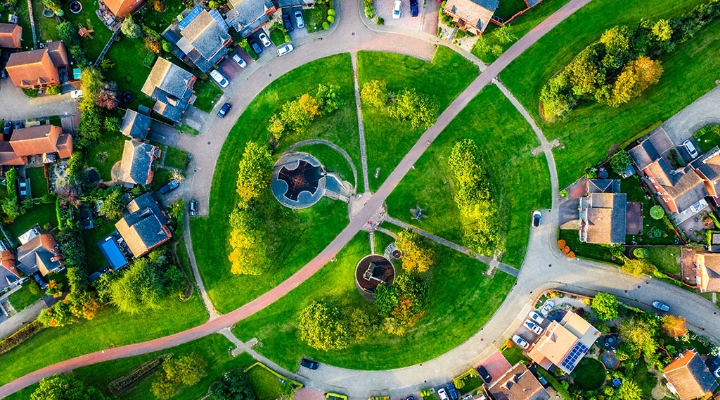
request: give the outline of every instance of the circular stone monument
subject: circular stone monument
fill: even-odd
[[[325,192],[326,173],[317,159],[309,154],[301,152],[291,152],[283,155],[274,166],[271,187],[274,197],[282,204],[289,208],[298,209],[306,208],[311,206],[321,199]]]
[[[357,288],[364,297],[369,300],[374,300],[374,294],[377,288],[381,284],[392,284],[395,277],[395,268],[389,259],[381,255],[368,255],[359,261],[356,267],[355,274],[355,284]]]

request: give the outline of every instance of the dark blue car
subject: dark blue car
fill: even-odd
[[[417,17],[419,13],[418,2],[417,0],[410,0],[410,6],[411,16],[413,17]]]
[[[218,112],[217,116],[220,118],[224,118],[229,111],[232,107],[230,103],[225,103]]]

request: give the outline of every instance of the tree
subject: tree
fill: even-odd
[[[671,39],[673,31],[668,21],[664,19],[659,19],[652,27],[652,33],[655,39],[662,42],[668,41]]]
[[[437,106],[427,98],[423,96],[418,95],[415,89],[405,89],[398,94],[395,99],[389,110],[389,114],[394,118],[400,121],[409,121],[413,128],[421,127],[426,129],[436,122]]]
[[[181,356],[176,358],[172,357],[164,359],[162,366],[163,371],[157,375],[151,389],[156,396],[162,399],[166,399],[172,396],[180,385],[192,386],[198,383],[201,379],[207,375],[206,369],[207,365],[206,361],[201,357],[193,353]]]
[[[59,1],[55,0],[43,0],[42,2],[45,8],[46,8],[56,13],[61,10],[61,5]]]
[[[605,31],[598,42],[604,45],[605,53],[602,63],[605,67],[611,70],[615,70],[621,67],[627,58],[630,50],[630,36],[627,27],[623,26],[616,26]]]
[[[78,134],[80,138],[78,145],[78,147],[83,148],[96,141],[102,136],[102,117],[98,108],[94,104],[92,106],[81,113],[79,126],[78,127]]]
[[[343,316],[341,310],[335,305],[331,303],[322,303],[314,300],[311,304],[304,308],[301,313],[299,327],[301,339],[315,349],[327,351],[337,349],[343,349],[349,347],[350,335],[347,322]]]
[[[637,80],[637,88],[639,94],[650,86],[658,82],[664,71],[659,61],[652,60],[648,57],[643,56],[628,64],[634,69]]]
[[[98,92],[97,103],[96,103],[99,107],[104,108],[110,110],[116,109],[119,105],[120,102],[117,84],[114,82],[108,82],[104,84],[102,89]]]
[[[102,215],[111,220],[115,220],[122,217],[122,211],[125,207],[125,203],[124,201],[123,194],[119,187],[113,187],[105,197],[102,203],[99,207],[99,214]]]
[[[96,107],[98,94],[103,88],[104,78],[99,69],[88,67],[90,68],[84,68],[81,73],[81,88],[83,92],[83,96],[81,101],[79,107],[83,112],[91,110]]]
[[[377,108],[384,106],[387,103],[388,95],[386,82],[383,80],[371,80],[363,85],[360,96],[362,102]]]
[[[210,393],[216,400],[257,400],[257,397],[245,373],[236,369],[224,374],[215,384],[210,387]]]
[[[321,84],[318,86],[317,95],[316,95],[320,110],[323,115],[327,115],[332,112],[340,108],[344,104],[338,93],[339,87],[334,85],[330,85],[326,86]]]
[[[617,390],[615,394],[619,400],[643,400],[643,395],[642,390],[637,383],[630,379],[625,379]]]
[[[665,214],[665,212],[661,205],[655,205],[651,207],[650,212],[650,216],[655,220],[659,220],[663,218]]]
[[[230,235],[230,243],[232,250],[228,257],[231,264],[231,271],[233,274],[256,275],[262,274],[267,268],[270,262],[267,256],[267,246],[263,239],[266,233],[262,228],[260,219],[252,212],[245,209],[236,208],[230,215],[230,224],[232,228]]]
[[[687,328],[685,326],[686,319],[682,317],[678,316],[668,315],[664,315],[661,320],[661,327],[670,337],[675,338],[682,336],[688,332]]]
[[[271,134],[275,140],[280,140],[285,130],[285,125],[282,120],[275,115],[273,115],[269,121],[268,130]]]
[[[517,36],[514,34],[510,25],[503,25],[499,28],[494,30],[493,35],[497,38],[499,42],[503,44],[507,44],[512,42],[517,39]]]
[[[288,380],[284,379],[286,380],[281,380],[279,390],[278,388],[279,396],[279,400],[289,400],[293,399],[296,389],[295,385]]]
[[[18,201],[14,198],[9,197],[4,199],[0,205],[1,208],[6,217],[7,222],[12,222],[20,216],[20,211]]]
[[[111,283],[110,288],[112,303],[117,306],[120,311],[131,314],[135,314],[148,309],[159,309],[161,299],[166,294],[163,278],[161,272],[157,266],[152,263],[146,258],[140,258],[135,260],[131,266],[125,270],[121,277]]]
[[[117,132],[120,130],[121,124],[121,119],[118,117],[106,117],[104,121],[104,127],[107,132]]]
[[[405,229],[398,234],[396,244],[398,248],[403,254],[401,262],[404,270],[408,272],[417,271],[421,273],[427,272],[434,262],[434,254],[432,250],[424,247],[420,244],[419,234],[409,229]]]
[[[540,98],[542,106],[542,113],[545,120],[552,122],[561,118],[570,111],[575,101],[568,76],[565,72],[561,72],[550,80],[541,90]]]
[[[620,334],[624,340],[642,352],[647,356],[653,355],[656,350],[657,344],[654,338],[657,332],[658,325],[656,320],[650,320],[655,317],[649,314],[649,317],[642,318],[638,317],[630,317],[625,319],[621,322],[619,330]]]
[[[597,50],[594,46],[589,46],[580,53],[566,68],[568,75],[570,84],[572,88],[572,92],[577,96],[587,95],[594,96],[595,92],[604,84],[605,78],[597,62],[598,54]]]
[[[39,386],[31,395],[31,400],[104,400],[109,398],[105,396],[95,387],[86,385],[81,381],[68,374],[57,374],[49,378],[44,378],[40,381]]]
[[[491,49],[490,45],[489,45],[485,36],[479,36],[474,46],[474,50],[476,50],[479,54],[484,55],[488,55],[486,54],[490,53]]]
[[[121,32],[127,37],[132,39],[136,38],[140,38],[142,35],[142,30],[140,26],[133,21],[132,15],[130,12],[124,19],[121,26]]]
[[[391,285],[379,285],[376,291],[375,296],[376,300],[375,305],[380,315],[385,317],[384,323],[384,327],[388,333],[402,336],[405,332],[405,328],[413,326],[417,320],[421,317],[424,311],[425,300],[428,288],[427,283],[421,279],[407,274],[401,274],[396,277],[395,282]]]
[[[267,147],[251,141],[247,143],[241,160],[238,169],[237,187],[236,191],[241,196],[241,205],[245,206],[249,204],[260,197],[264,189],[266,189],[270,181],[272,173],[272,157]]]
[[[624,263],[622,267],[622,270],[627,273],[634,276],[639,276],[645,274],[652,274],[657,271],[657,268],[646,259],[629,259],[623,256],[622,258]]]
[[[610,165],[614,172],[619,175],[625,172],[632,164],[632,160],[626,150],[620,150],[612,157],[610,161]]]
[[[610,321],[616,319],[619,314],[617,299],[612,294],[606,293],[598,293],[592,301],[590,306],[596,317],[603,321]]]

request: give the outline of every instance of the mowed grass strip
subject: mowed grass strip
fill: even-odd
[[[387,200],[388,211],[390,215],[462,245],[463,237],[462,219],[453,198],[454,194],[452,175],[447,163],[453,147],[458,142],[466,138],[474,140],[482,155],[482,167],[487,173],[493,198],[498,208],[500,231],[506,250],[502,257],[504,263],[517,267],[522,265],[527,247],[532,209],[550,207],[550,181],[547,162],[543,156],[533,157],[530,152],[539,143],[529,125],[495,85],[484,88],[448,126],[428,149]],[[409,210],[417,205],[425,209],[427,217],[420,222],[412,220]]]
[[[614,0],[594,0],[568,18],[527,50],[501,73],[500,78],[519,99],[539,124],[548,139],[560,138],[564,148],[555,148],[560,187],[565,187],[579,177],[587,167],[603,160],[614,146],[622,143],[655,122],[667,119],[715,86],[716,75],[706,73],[720,69],[720,41],[716,40],[720,33],[720,20],[707,25],[694,39],[677,46],[676,50],[660,59],[665,71],[659,83],[650,87],[643,95],[618,108],[611,107],[593,102],[583,102],[567,116],[566,120],[548,124],[539,117],[539,97],[542,86],[555,74],[568,63],[586,46],[599,39],[603,31],[616,25],[623,24],[633,28],[643,18],[653,21],[659,18],[668,18],[690,10],[706,0],[690,0],[682,2],[663,0],[654,2]]]
[[[492,279],[484,275],[487,266],[474,259],[439,245],[426,243],[435,250],[437,262],[429,274],[429,289],[426,311],[414,327],[410,328],[405,336],[400,337],[381,332],[373,333],[363,341],[346,349],[326,352],[313,349],[300,340],[298,325],[301,310],[314,300],[329,301],[344,307],[354,307],[363,309],[370,314],[375,312],[374,306],[360,295],[354,284],[354,270],[358,261],[370,252],[368,238],[362,231],[338,254],[337,261],[326,266],[296,289],[269,307],[236,325],[234,332],[243,341],[256,336],[264,345],[259,351],[288,370],[296,370],[302,355],[339,367],[368,370],[379,370],[404,367],[432,359],[458,346],[478,331],[492,316],[514,284],[514,278],[504,273],[497,273]]]
[[[398,93],[404,89],[415,89],[417,93],[429,97],[438,105],[439,114],[478,76],[478,68],[462,56],[446,47],[439,46],[431,63],[409,56],[394,53],[367,51],[357,52],[359,89],[367,82],[373,80],[386,80],[388,92]],[[362,110],[367,151],[370,185],[372,190],[376,190],[426,129],[424,127],[412,128],[409,122],[400,122],[391,117],[386,108],[380,109],[374,107],[363,105]],[[380,168],[378,179],[374,177],[376,168]]]
[[[342,54],[317,60],[302,66],[277,79],[255,98],[238,120],[229,135],[218,158],[210,196],[210,213],[208,217],[190,219],[195,257],[210,298],[219,312],[226,313],[252,300],[285,280],[321,251],[342,229],[348,221],[346,204],[325,198],[310,208],[294,211],[280,205],[272,196],[268,188],[259,210],[267,230],[268,255],[273,265],[261,276],[233,275],[230,271],[229,252],[229,215],[238,202],[236,191],[237,167],[247,142],[251,140],[265,143],[268,138],[267,123],[270,117],[281,110],[282,104],[308,92],[313,94],[319,84],[340,86],[338,91],[345,105],[330,115],[320,117],[302,133],[283,137],[276,153],[277,157],[288,146],[298,141],[311,138],[326,139],[344,148],[355,160],[359,172],[359,140],[354,100],[353,77],[349,54]]]

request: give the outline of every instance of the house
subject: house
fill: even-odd
[[[495,400],[547,400],[552,399],[550,395],[529,369],[522,363],[517,363],[514,367],[506,372],[499,378],[492,382],[488,389],[488,391]]]
[[[140,257],[148,253],[153,249],[157,247],[171,239],[172,234],[168,226],[169,218],[154,199],[149,192],[136,198],[127,204],[124,216],[115,226],[123,240],[127,245],[134,258]]]
[[[720,254],[716,253],[711,253],[697,252],[695,255],[695,267],[697,271],[696,277],[697,283],[702,292],[720,292]]]
[[[70,158],[73,147],[72,135],[62,133],[62,128],[52,125],[38,125],[28,128],[23,128],[15,130],[9,142],[0,142],[0,165],[24,165],[28,163],[28,157],[41,155],[46,163],[54,161],[56,153],[63,159]]]
[[[171,25],[162,36],[179,48],[186,58],[205,74],[228,54],[227,46],[231,45],[231,38],[228,32],[228,27],[217,9],[208,11],[198,5],[176,25]]]
[[[61,84],[67,81],[67,69],[69,64],[67,52],[65,45],[60,41],[47,43],[46,48],[10,54],[6,68],[8,74],[16,87],[27,89],[38,89]]]
[[[702,180],[707,196],[715,198],[720,197],[720,147],[716,146],[710,150],[691,162],[690,166]]]
[[[587,197],[580,199],[580,225],[579,234],[581,242],[604,244],[621,244],[625,242],[626,231],[627,195],[619,192],[620,184],[619,180],[605,179],[588,179],[587,184]]]
[[[0,290],[10,287],[13,287],[20,283],[22,278],[19,271],[16,266],[16,258],[12,251],[10,251],[2,240],[0,240],[0,266],[3,266],[0,269]]]
[[[229,4],[232,6],[229,12],[226,13],[225,20],[228,26],[235,28],[244,38],[256,31],[269,21],[269,17],[277,11],[277,9],[271,0],[230,0]]]
[[[492,19],[495,11],[498,7],[498,0],[448,0],[443,11],[447,16],[451,17],[453,22],[460,30],[468,32],[475,35],[480,35],[486,30]]]
[[[144,141],[151,128],[152,120],[149,116],[139,113],[136,111],[127,109],[121,125],[120,130],[122,134],[135,140]]]
[[[679,396],[681,400],[686,400],[710,397],[718,386],[716,379],[695,350],[686,350],[664,368],[664,376],[667,380],[667,386],[670,391]]]
[[[17,268],[28,276],[39,271],[43,276],[60,271],[64,268],[63,258],[58,251],[56,241],[52,235],[45,233],[41,233],[33,236],[30,240],[18,247],[17,252]]]
[[[19,49],[21,46],[22,28],[19,24],[4,23],[0,23],[0,48],[13,49]]]
[[[132,187],[137,184],[144,185],[151,183],[154,175],[152,167],[155,160],[160,158],[161,152],[159,147],[147,143],[130,140],[124,142],[124,148],[120,166],[117,172],[117,179],[125,183],[127,187]]]
[[[532,346],[528,352],[528,356],[539,365],[546,369],[554,365],[558,367],[567,374],[571,373],[600,335],[599,331],[578,315],[573,312],[569,311],[560,322],[553,321]]]
[[[669,160],[673,152],[677,155],[672,142],[667,134],[662,128],[658,128],[647,136],[640,140],[639,144],[627,151],[632,159],[641,177],[656,195],[665,209],[670,213],[677,213],[683,215],[675,217],[676,223],[680,223],[705,208],[708,204],[704,199],[708,194],[704,180],[698,172],[691,166],[680,166],[676,169],[672,167]]]
[[[140,7],[144,2],[144,0],[100,0],[101,5],[100,7],[109,11],[115,16],[119,18],[124,18],[128,14],[134,11]]]
[[[142,88],[142,92],[156,101],[153,111],[174,122],[178,122],[182,117],[194,94],[193,87],[196,81],[196,77],[191,73],[166,60],[165,58],[159,57],[155,63],[147,79]]]

